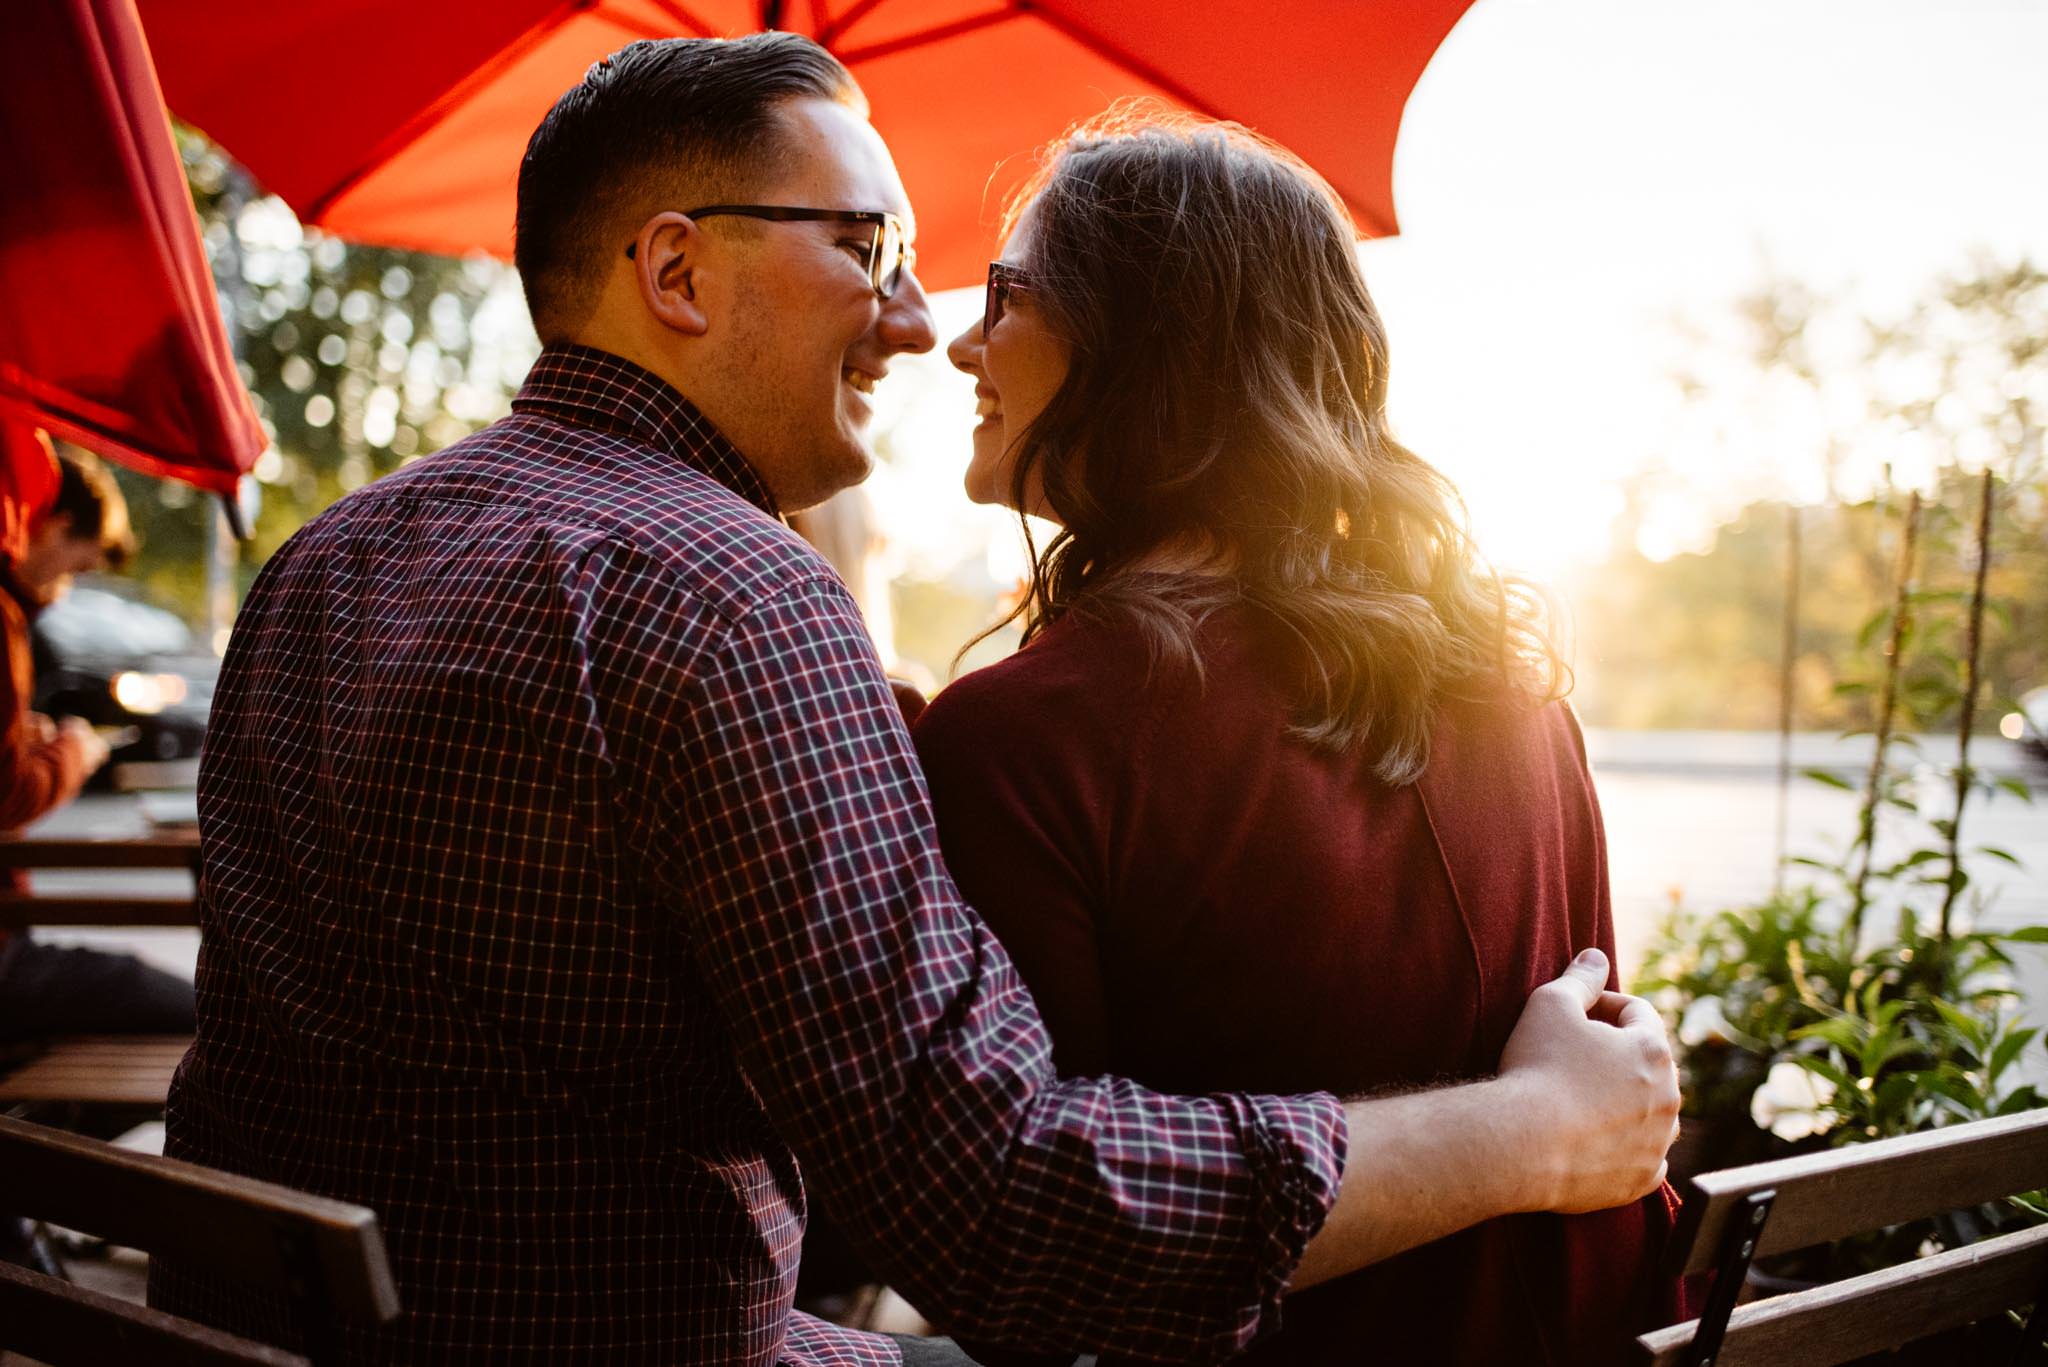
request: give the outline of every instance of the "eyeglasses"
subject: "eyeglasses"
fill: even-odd
[[[827,222],[865,225],[871,230],[864,261],[874,290],[880,299],[890,299],[900,284],[904,272],[914,266],[915,253],[908,245],[904,224],[895,214],[884,211],[853,211],[765,205],[713,205],[686,211],[684,216],[694,220],[717,216],[736,216],[778,222]],[[626,255],[633,258],[637,244],[627,244]]]
[[[1030,292],[1030,275],[1020,268],[1001,262],[990,262],[986,290],[983,326],[984,339],[1003,318],[1011,292]]]

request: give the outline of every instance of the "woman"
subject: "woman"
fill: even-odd
[[[1526,996],[1589,944],[1614,953],[1600,820],[1576,722],[1560,701],[1564,672],[1531,596],[1507,588],[1475,558],[1453,488],[1387,430],[1385,335],[1357,268],[1351,226],[1331,191],[1294,158],[1234,127],[1126,118],[1068,138],[1028,193],[991,275],[984,319],[949,346],[981,399],[968,492],[1060,524],[1032,569],[1021,651],[941,692],[916,726],[949,868],[1007,945],[1044,1012],[1064,1073],[1122,1072],[1163,1090],[1369,1093],[1491,1073]],[[1486,1224],[1289,1300],[1283,1331],[1251,1350],[1256,1362],[1599,1363],[1623,1361],[1628,1337],[1675,1312],[1675,1286],[1657,1271],[1669,1190],[1638,1205],[1585,1217],[1530,1215]]]

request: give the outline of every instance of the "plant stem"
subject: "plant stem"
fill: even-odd
[[[1801,513],[1797,505],[1786,506],[1786,546],[1785,583],[1782,618],[1776,828],[1773,886],[1773,896],[1782,894],[1788,835],[1794,681],[1800,610],[1801,556]]]
[[[1859,814],[1857,842],[1861,856],[1851,886],[1851,908],[1846,927],[1849,953],[1854,953],[1867,903],[1866,885],[1873,860],[1876,817],[1882,798],[1898,683],[1902,667],[1904,637],[1910,618],[1910,601],[1922,496],[1916,490],[1910,497],[1902,528],[1893,611],[1887,643],[1881,696],[1875,723],[1875,747]]]
[[[1964,806],[1971,787],[1972,774],[1968,759],[1979,688],[1979,669],[1994,496],[1993,473],[1987,468],[1983,473],[1977,523],[1977,555],[1968,624],[1959,723],[1958,756],[1955,772],[1955,803],[1949,830],[1949,878],[1940,911],[1939,936],[1944,948],[1950,940],[1952,908],[1962,888],[1960,829]]]

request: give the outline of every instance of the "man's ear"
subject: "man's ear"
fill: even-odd
[[[636,285],[644,305],[662,324],[691,336],[703,336],[708,329],[709,319],[698,299],[698,283],[707,239],[696,223],[679,212],[665,211],[649,219],[641,228],[631,248]]]

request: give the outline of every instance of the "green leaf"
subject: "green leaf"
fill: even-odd
[[[1869,1027],[1863,1022],[1850,1016],[1838,1016],[1792,1031],[1790,1037],[1795,1040],[1816,1039],[1835,1046],[1851,1056],[1860,1056],[1869,1038]]]
[[[2033,796],[2032,789],[2025,780],[2016,777],[2007,776],[1996,779],[1996,787],[2026,801],[2031,802]]]
[[[1845,777],[1825,769],[1814,767],[1799,770],[1803,777],[1830,787],[1846,791],[1856,791],[1855,785]]]
[[[1921,1072],[1906,1072],[1893,1075],[1878,1085],[1873,1095],[1873,1109],[1880,1115],[1902,1111],[1912,1099],[1922,1091],[1928,1080],[1926,1074]],[[1971,1096],[1968,1101],[1980,1103],[1981,1097]],[[1965,1100],[1961,1095],[1957,1100]]]
[[[2048,925],[2034,925],[1999,933],[1999,938],[2008,942],[2038,944],[2048,944]]]
[[[2004,848],[1987,845],[1976,846],[1976,853],[1989,857],[1998,859],[2016,867],[2024,867],[2023,862],[2015,855]]]
[[[2028,1028],[2011,1032],[1998,1041],[1987,1064],[1988,1078],[1993,1082],[2040,1032],[2039,1028]]]
[[[2037,1108],[2041,1105],[2041,1100],[2035,1088],[2029,1086],[2017,1090],[2003,1099],[1994,1114],[1998,1116],[2013,1114]]]
[[[1928,1002],[1945,1022],[1970,1045],[1974,1053],[1981,1058],[1984,1054],[1987,1042],[1985,1026],[1983,1022],[1938,997],[1930,997]]]

